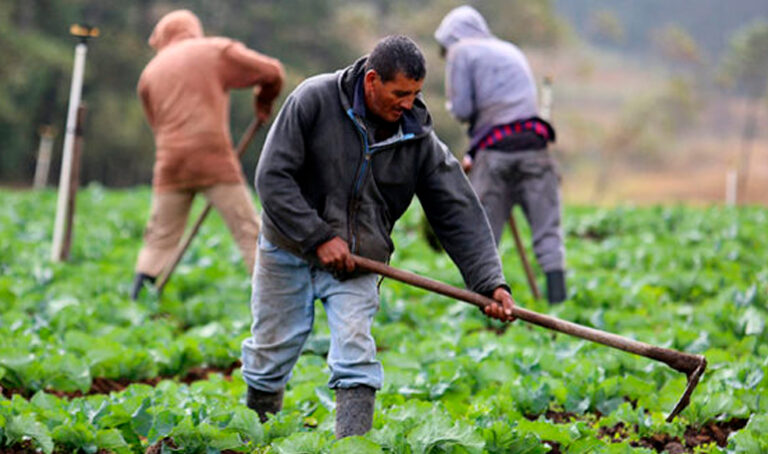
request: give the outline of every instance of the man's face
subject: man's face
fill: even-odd
[[[418,80],[410,79],[399,71],[391,81],[383,82],[375,70],[370,70],[365,74],[364,85],[366,107],[377,116],[388,122],[397,122],[405,111],[412,109],[415,98],[421,91],[424,79]]]

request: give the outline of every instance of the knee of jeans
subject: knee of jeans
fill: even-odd
[[[332,340],[336,345],[338,353],[341,357],[351,357],[360,358],[361,355],[367,358],[372,358],[375,354],[375,342],[371,333],[370,324],[367,320],[355,319],[350,319],[344,323],[337,333],[332,333]]]

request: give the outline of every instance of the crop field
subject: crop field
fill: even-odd
[[[374,332],[385,373],[385,385],[377,395],[374,429],[364,437],[333,440],[334,398],[328,387],[325,359],[330,338],[322,307],[318,302],[315,327],[289,383],[283,412],[262,425],[244,402],[246,390],[239,368],[240,343],[248,335],[250,282],[235,245],[218,215],[210,218],[161,296],[146,291],[136,303],[128,298],[133,269],[149,207],[149,190],[112,191],[93,185],[79,194],[72,260],[60,265],[49,261],[55,193],[0,191],[0,444],[0,453],[141,453],[145,452],[354,453],[499,453],[768,452],[768,259],[768,212],[765,208],[619,207],[615,208],[567,207],[565,216],[569,301],[555,307],[531,298],[511,238],[505,237],[501,249],[506,277],[520,306],[652,344],[705,355],[710,365],[686,410],[669,424],[664,419],[686,387],[685,376],[658,362],[519,322],[507,325],[487,319],[477,308],[385,279]],[[419,233],[420,209],[415,204],[396,227],[393,266],[462,287],[460,274],[447,256],[431,251]]]

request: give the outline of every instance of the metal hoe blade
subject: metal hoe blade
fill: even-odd
[[[691,396],[706,368],[707,362],[703,356],[699,356],[701,360],[699,366],[692,372],[687,374],[687,385],[682,396],[670,414],[667,416],[666,421],[671,422],[674,418],[676,416],[689,405]]]

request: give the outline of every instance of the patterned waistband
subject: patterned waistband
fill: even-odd
[[[550,124],[544,120],[537,117],[517,121],[507,124],[495,126],[477,145],[477,149],[489,148],[507,137],[524,132],[532,132],[541,137],[547,142],[554,141],[555,137],[554,130]]]

